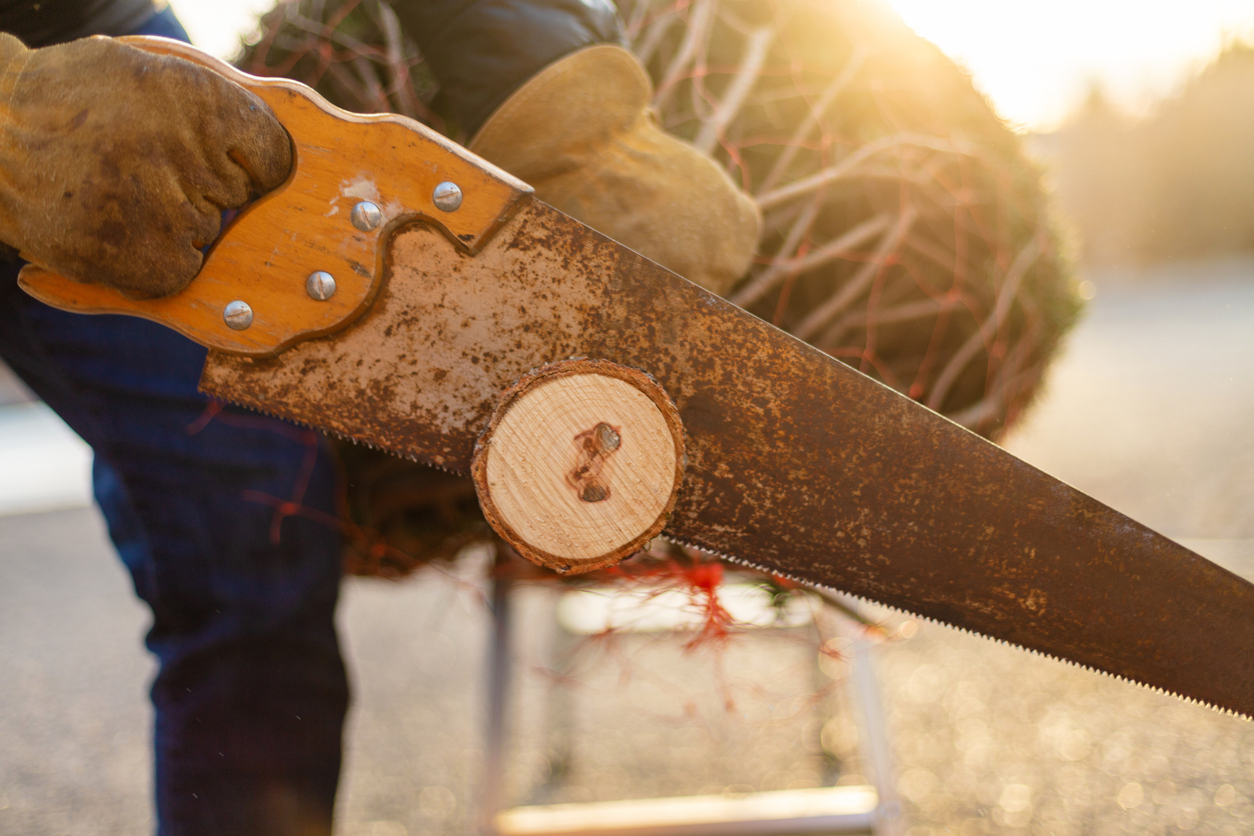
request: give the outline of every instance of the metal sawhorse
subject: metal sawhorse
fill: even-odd
[[[480,800],[479,830],[482,836],[799,836],[803,834],[865,834],[869,836],[901,836],[905,830],[901,802],[896,792],[886,719],[875,669],[873,644],[861,635],[851,635],[851,671],[846,683],[861,722],[864,758],[872,785],[751,793],[735,797],[703,796],[504,809],[506,718],[513,662],[510,635],[512,579],[503,573],[492,580],[490,599],[491,631],[488,665],[488,696],[485,748],[484,782]]]

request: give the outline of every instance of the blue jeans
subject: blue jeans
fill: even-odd
[[[153,685],[156,808],[160,836],[329,834],[349,691],[333,622],[341,572],[339,535],[330,523],[335,508],[336,470],[322,438],[280,421],[228,407],[212,415],[210,401],[196,390],[206,350],[169,330],[136,317],[71,315],[45,306],[22,293],[15,283],[17,266],[5,264],[0,276],[0,356],[95,450],[94,489],[111,537],[154,621],[145,641],[160,663]],[[137,32],[188,40],[185,32],[167,8]],[[293,500],[302,513],[284,513],[277,500]]]

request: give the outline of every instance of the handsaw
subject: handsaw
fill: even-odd
[[[348,115],[295,81],[253,78],[180,42],[140,37],[133,45],[195,61],[246,87],[268,103],[292,137],[295,162],[289,181],[242,212],[215,243],[195,281],[177,296],[142,302],[29,265],[19,279],[28,294],[67,311],[135,314],[162,322],[210,348],[200,387],[214,396],[474,478],[485,515],[498,533],[528,557],[561,571],[581,571],[621,560],[659,534],[767,573],[840,591],[1237,713],[1254,716],[1254,586],[966,430],[540,202],[523,183],[413,121],[396,115]]]

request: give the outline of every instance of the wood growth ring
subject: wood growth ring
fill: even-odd
[[[606,361],[578,359],[548,365],[523,378],[503,395],[475,449],[471,471],[484,515],[497,533],[527,559],[560,572],[574,574],[610,566],[644,548],[664,527],[675,504],[685,465],[684,437],[678,411],[664,390],[648,374]]]

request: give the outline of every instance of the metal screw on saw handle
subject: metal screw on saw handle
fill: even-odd
[[[306,289],[309,296],[313,299],[319,301],[325,301],[331,298],[336,292],[336,281],[330,273],[323,271],[316,271],[309,276],[306,283]]]
[[[454,183],[446,181],[437,185],[433,192],[433,201],[438,208],[446,212],[454,212],[461,206],[463,199],[462,190]]]
[[[248,329],[253,322],[254,315],[252,308],[245,302],[238,299],[227,304],[223,311],[223,318],[228,327],[236,331]]]
[[[363,201],[356,204],[351,211],[350,218],[352,225],[360,231],[367,232],[374,230],[382,222],[382,214],[380,208],[372,202]]]

